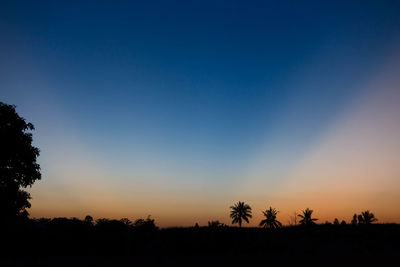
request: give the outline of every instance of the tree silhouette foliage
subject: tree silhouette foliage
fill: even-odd
[[[357,225],[358,221],[357,216],[357,214],[354,214],[351,222],[352,225]]]
[[[359,224],[370,224],[378,220],[373,213],[368,210],[364,211],[363,211],[358,217]]]
[[[1,149],[0,158],[0,216],[4,219],[11,219],[20,216],[28,216],[27,208],[31,206],[29,202],[30,194],[21,189],[32,186],[35,181],[41,179],[40,166],[36,161],[40,150],[32,145],[32,135],[29,131],[35,130],[33,124],[26,122],[24,118],[20,117],[17,113],[14,106],[0,102],[0,145]]]
[[[139,229],[148,230],[154,230],[158,229],[158,228],[155,223],[155,220],[151,218],[151,215],[147,215],[149,216],[145,219],[137,219],[133,224],[133,226]]]
[[[251,208],[249,205],[239,201],[240,202],[238,202],[229,208],[231,209],[230,216],[233,220],[232,219],[232,224],[238,223],[240,228],[242,226],[242,222],[244,221],[248,223],[249,223],[249,218],[252,218],[251,212]]]
[[[302,219],[298,222],[303,225],[314,225],[315,223],[318,219],[312,217],[313,210],[307,208],[301,212],[303,212],[303,214],[302,214],[297,215]]]
[[[211,228],[216,228],[225,227],[225,224],[220,222],[218,221],[220,220],[211,220],[213,221],[208,221],[208,227]]]
[[[270,208],[262,212],[265,218],[265,219],[262,220],[259,225],[261,227],[267,228],[274,229],[282,227],[282,223],[281,222],[277,220],[277,213],[280,211],[278,211],[274,208],[270,207]]]
[[[89,215],[88,215],[84,218],[84,222],[88,225],[93,225],[93,217]]]

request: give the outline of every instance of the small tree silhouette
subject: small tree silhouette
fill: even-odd
[[[362,215],[360,213],[358,216],[357,214],[358,224],[364,224],[364,219]]]
[[[357,218],[357,214],[355,214],[354,213],[353,218],[351,222],[352,225],[357,225],[358,221]]]
[[[222,223],[217,220],[213,221],[208,221],[208,227],[211,228],[217,228],[226,226],[223,224],[225,223]]]
[[[121,222],[126,225],[129,226],[133,225],[132,224],[132,222],[127,218],[121,218],[120,221]]]
[[[251,212],[251,208],[249,205],[239,201],[235,205],[230,207],[231,210],[230,215],[230,216],[233,220],[232,219],[232,224],[238,223],[240,228],[242,226],[242,222],[243,220],[248,223],[249,223],[249,218],[252,218]]]
[[[335,225],[339,225],[339,220],[336,218],[335,217],[333,224]]]
[[[297,215],[301,218],[303,218],[298,222],[303,225],[314,225],[315,223],[318,219],[312,217],[313,210],[307,208],[301,212],[303,212],[303,214],[302,214]]]
[[[277,220],[277,213],[280,211],[278,211],[274,208],[270,207],[270,208],[262,212],[265,218],[265,219],[262,220],[259,225],[261,227],[273,229],[275,229],[283,226],[281,222]]]
[[[368,210],[364,211],[359,216],[359,223],[364,224],[370,224],[378,220],[373,213]],[[361,218],[361,222],[360,220]]]
[[[89,215],[87,215],[84,220],[84,224],[85,223],[88,225],[93,225],[93,217]]]
[[[153,219],[151,219],[151,215],[148,215],[147,219],[141,219],[141,218],[136,220],[133,224],[134,227],[138,229],[149,230],[157,230],[158,228],[155,223],[155,220]]]

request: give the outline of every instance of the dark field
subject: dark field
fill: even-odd
[[[325,225],[284,227],[276,230],[253,228],[216,227],[155,229],[137,228],[115,224],[96,226],[87,225],[81,222],[60,221],[43,225],[36,223],[28,223],[3,232],[2,244],[5,245],[0,262],[0,266],[249,266],[253,265],[268,266],[400,266],[400,224],[349,225]]]

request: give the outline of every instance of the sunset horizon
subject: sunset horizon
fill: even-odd
[[[23,5],[8,2],[0,4],[0,101],[15,106],[18,114],[34,125],[32,144],[40,150],[41,179],[26,189],[31,194],[29,218],[84,217],[134,220],[151,216],[160,228],[203,226],[215,220],[231,226],[230,207],[241,200],[251,206],[253,217],[243,227],[258,227],[265,210],[273,206],[278,212],[277,218],[287,226],[295,214],[309,207],[320,225],[336,219],[350,223],[354,215],[368,210],[374,213],[379,223],[400,223],[400,43],[399,4],[395,2],[353,1],[349,3],[263,3],[243,5],[239,2],[197,3],[174,2],[153,4],[117,2],[113,4],[46,3],[38,4],[27,2]]]

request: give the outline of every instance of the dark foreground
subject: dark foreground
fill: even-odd
[[[304,266],[400,266],[400,225],[395,224],[353,225],[319,225],[311,227],[287,227],[277,230],[269,230],[253,228],[233,228],[229,227],[205,228],[144,229],[108,225],[102,227],[58,223],[43,225],[31,223],[11,229],[2,228],[2,244],[0,266],[249,266],[257,264],[257,266]]]

